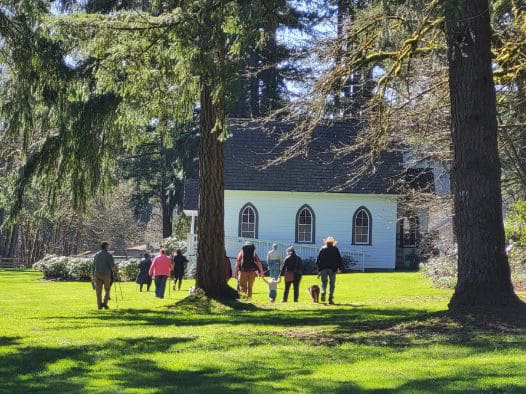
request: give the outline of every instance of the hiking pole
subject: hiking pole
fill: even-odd
[[[115,289],[114,287],[115,291],[114,290],[115,297],[116,306],[118,309],[118,296],[117,285],[115,284]],[[113,282],[115,283],[117,282]]]
[[[123,300],[123,295],[121,281],[119,278],[119,288],[121,296],[121,300]]]

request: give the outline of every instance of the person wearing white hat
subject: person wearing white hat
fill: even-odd
[[[322,284],[321,295],[321,301],[325,303],[326,297],[326,292],[328,281],[329,283],[329,298],[328,300],[329,304],[334,304],[334,296],[336,273],[342,269],[342,259],[339,251],[336,245],[337,242],[331,235],[323,240],[324,241],[324,245],[319,252],[316,263],[318,271],[321,277]]]

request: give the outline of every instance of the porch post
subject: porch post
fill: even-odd
[[[195,216],[193,213],[191,216],[191,234],[195,234]]]

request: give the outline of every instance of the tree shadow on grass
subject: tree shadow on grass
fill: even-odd
[[[19,342],[21,338],[19,337],[14,337],[0,336],[0,347],[7,346],[11,346],[16,344]]]
[[[392,388],[368,390],[366,391],[379,394],[396,393],[464,393],[468,392],[475,393],[524,393],[526,390],[526,382],[521,384],[513,383],[508,384],[502,383],[502,379],[510,379],[521,380],[523,375],[518,374],[513,374],[507,371],[502,371],[502,373],[487,373],[471,370],[464,373],[446,377],[431,377],[419,379],[412,379],[396,387]],[[334,393],[344,393],[357,392],[343,387],[338,390]],[[478,380],[487,381],[481,385],[478,384]],[[366,390],[358,390],[364,393]]]
[[[12,393],[45,392],[82,392],[85,387],[80,378],[90,374],[92,366],[107,359],[117,359],[136,354],[147,354],[153,352],[165,352],[175,345],[192,341],[193,338],[178,337],[164,338],[138,337],[140,338],[120,338],[97,345],[63,346],[58,347],[26,346],[19,347],[14,351],[0,355],[0,392]],[[59,368],[54,368],[57,364],[61,364]]]
[[[185,366],[180,364],[175,368],[170,368],[170,358],[163,357],[164,364],[151,360],[150,355],[160,352],[173,355],[174,363],[177,357],[176,348],[191,345],[192,338],[122,338],[96,345],[86,345],[51,347],[32,346],[20,347],[15,351],[0,355],[0,392],[13,393],[52,392],[79,392],[94,391],[99,392],[144,391],[160,393],[184,392],[189,393],[246,393],[275,391],[317,393],[354,393],[367,392],[380,393],[403,392],[441,393],[456,392],[525,392],[526,383],[520,383],[523,376],[518,365],[513,365],[512,361],[500,365],[497,372],[493,369],[489,374],[485,367],[474,366],[465,370],[458,369],[446,377],[441,376],[420,378],[405,375],[398,376],[398,386],[386,388],[367,389],[354,382],[352,375],[342,375],[341,379],[331,380],[317,374],[318,364],[307,362],[313,353],[307,349],[284,349],[276,356],[285,361],[286,368],[273,357],[253,358],[255,353],[242,359],[232,360],[222,367],[204,362]],[[360,355],[342,351],[337,358],[344,364],[363,362],[363,358],[373,360],[379,356],[377,351],[364,349]],[[511,380],[516,383],[504,383]]]
[[[266,310],[266,309],[259,307],[252,303],[242,301],[235,299],[213,299],[205,297],[200,297],[188,296],[176,302],[175,305],[168,307],[172,311],[190,312],[196,314],[204,314],[208,315],[216,313],[220,313],[236,311],[248,311],[253,312]]]
[[[190,307],[183,310],[176,309],[161,311],[154,311],[147,309],[114,309],[101,313],[94,312],[84,316],[56,316],[48,318],[56,321],[54,328],[64,329],[82,326],[82,328],[118,325],[123,326],[167,326],[171,325],[183,327],[190,326],[211,326],[218,324],[243,325],[283,327],[305,327],[334,326],[339,329],[355,331],[387,328],[404,322],[428,318],[435,314],[420,309],[402,308],[396,308],[390,309],[365,307],[344,309],[331,308],[309,309],[267,309],[259,308],[253,312],[250,308],[244,308],[234,309],[230,308],[206,313],[210,309],[210,305],[198,305],[196,314]]]

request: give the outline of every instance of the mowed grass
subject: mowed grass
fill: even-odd
[[[481,327],[470,325],[468,320],[455,320],[444,315],[451,292],[434,288],[418,273],[375,273],[339,275],[337,279],[336,306],[310,303],[305,288],[318,280],[313,276],[304,276],[299,303],[271,304],[266,300],[266,288],[260,280],[256,281],[254,301],[228,305],[202,300],[195,302],[183,301],[192,282],[185,281],[182,292],[171,292],[171,298],[160,300],[154,298],[152,293],[138,293],[135,283],[123,283],[113,290],[110,311],[96,310],[95,295],[89,283],[41,281],[39,272],[0,271],[0,392],[11,393],[46,392],[120,392],[131,393],[208,392],[266,393],[275,391],[308,393],[335,392],[526,392],[526,329],[520,326],[503,324]]]

